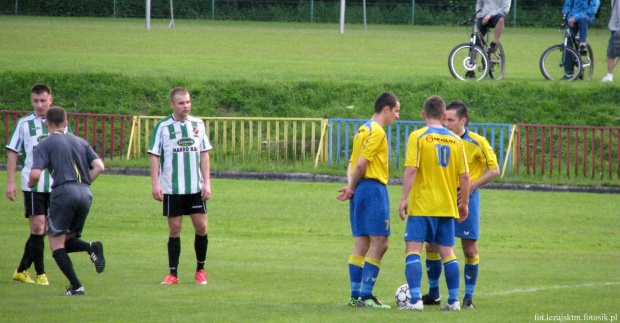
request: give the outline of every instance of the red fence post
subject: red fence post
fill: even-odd
[[[571,177],[570,170],[570,156],[571,148],[570,144],[571,132],[569,127],[567,130],[567,150],[566,167],[567,177],[569,178]]]
[[[553,139],[554,128],[550,128],[550,147],[549,152],[550,150],[549,173],[549,177],[552,177],[553,167],[553,162],[554,138]]]
[[[608,132],[608,175],[610,180],[612,177],[612,153],[611,147],[612,145],[612,131],[611,128]]]
[[[541,175],[543,175],[544,177],[545,165],[545,128],[542,128],[541,131]]]
[[[115,122],[116,118],[111,118],[111,147],[110,158],[113,159],[114,153],[115,143],[114,145],[115,137]]]
[[[108,118],[104,116],[100,118],[101,120],[101,126],[102,138],[101,142],[102,150],[101,148],[102,156],[105,156],[105,149],[106,135],[105,120]]]
[[[521,127],[518,127],[517,125],[517,147],[516,166],[516,171],[518,175],[520,168],[521,147]]]
[[[531,174],[530,173],[530,147],[529,132],[529,128],[525,128],[526,134],[526,161],[527,175]]]
[[[532,133],[533,139],[533,154],[532,163],[533,167],[532,168],[534,176],[536,174],[537,156],[537,129],[538,128],[534,127],[532,128],[533,132],[533,135]]]

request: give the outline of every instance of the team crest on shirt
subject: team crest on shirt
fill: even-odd
[[[434,139],[433,138],[432,136],[427,136],[426,139],[427,142],[432,143]]]
[[[48,134],[44,134],[40,136],[37,138],[37,141],[40,142],[45,139],[49,136]]]

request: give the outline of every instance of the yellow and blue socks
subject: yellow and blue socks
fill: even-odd
[[[415,304],[421,298],[421,294],[420,290],[422,277],[422,267],[420,259],[420,254],[415,252],[411,252],[406,255],[406,259],[405,274],[407,282],[409,287],[411,298],[410,303]]]
[[[362,300],[363,300],[373,297],[373,291],[380,269],[380,260],[373,259],[366,257],[363,268],[362,279],[362,287],[360,296]]]
[[[433,299],[440,299],[439,285],[439,281],[442,271],[442,262],[439,253],[431,252],[426,252],[426,263],[427,275],[429,282],[429,297]]]
[[[479,264],[479,256],[477,255],[471,258],[466,257],[465,260],[464,273],[466,290],[465,292],[464,299],[473,299],[473,295],[475,287],[477,280]]]
[[[351,290],[351,298],[357,299],[360,295],[362,284],[362,278],[364,263],[364,257],[359,255],[351,255],[349,259],[348,265],[349,269]]]
[[[449,296],[448,300],[448,304],[452,304],[456,301],[458,301],[459,288],[460,280],[460,271],[458,262],[456,256],[452,255],[443,259],[443,264],[445,273],[445,277],[447,285]]]

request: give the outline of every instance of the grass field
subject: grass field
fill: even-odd
[[[145,30],[143,19],[60,18],[3,16],[0,20],[2,46],[0,50],[0,64],[2,70],[71,73],[119,73],[127,75],[178,77],[195,79],[282,81],[306,81],[317,80],[373,82],[418,81],[425,79],[452,79],[447,67],[447,60],[450,50],[458,44],[468,42],[471,27],[370,25],[365,35],[361,25],[346,25],[345,35],[338,34],[338,24],[279,23],[196,20],[177,20],[174,31],[167,29],[168,20],[153,20],[152,30]],[[507,28],[502,39],[507,55],[506,79],[545,82],[539,70],[538,64],[540,56],[546,48],[561,41],[562,33],[558,28]],[[594,78],[598,80],[605,74],[605,52],[609,35],[607,30],[591,29],[588,39],[594,50],[598,66]]]
[[[208,204],[210,224],[207,270],[210,281],[207,286],[196,286],[193,281],[194,261],[192,224],[186,218],[179,272],[181,285],[163,286],[159,284],[167,272],[167,224],[160,214],[161,204],[151,199],[150,178],[104,175],[93,184],[94,203],[83,234],[85,240],[103,240],[107,262],[106,272],[98,275],[85,254],[72,254],[72,260],[86,289],[86,297],[62,297],[66,281],[46,249],[45,260],[51,286],[28,285],[12,282],[11,276],[20,259],[28,232],[21,198],[16,203],[0,198],[0,246],[0,315],[3,322],[116,321],[150,321],[277,322],[396,322],[410,320],[425,322],[534,322],[537,315],[617,315],[620,284],[618,261],[620,254],[619,215],[620,195],[610,195],[482,190],[482,239],[480,243],[481,270],[475,297],[476,310],[446,314],[428,306],[423,313],[404,313],[394,308],[386,311],[350,308],[345,305],[348,298],[348,255],[352,246],[348,221],[348,205],[335,199],[339,184],[220,180],[213,180],[213,197]],[[374,293],[392,306],[394,292],[404,281],[404,225],[395,213],[401,187],[389,186],[392,214],[392,239]],[[0,183],[6,183],[6,172],[0,172]],[[443,278],[441,284],[442,295],[447,295]],[[423,290],[428,286],[424,275]]]

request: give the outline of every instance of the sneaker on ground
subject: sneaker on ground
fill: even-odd
[[[601,82],[612,82],[613,80],[613,79],[607,76],[605,76],[602,80],[601,78]]]
[[[44,273],[40,275],[37,275],[36,278],[36,284],[45,285],[49,285],[49,283],[47,275]]]
[[[175,276],[171,274],[167,275],[164,280],[161,284],[178,284],[179,282],[178,278]]]
[[[103,247],[101,242],[99,241],[94,241],[96,242],[91,242],[90,247],[91,245],[91,251],[90,257],[91,261],[95,264],[95,268],[97,273],[101,273],[104,271],[105,265],[105,260],[103,252]]]
[[[400,310],[406,310],[423,311],[424,305],[422,300],[420,298],[415,304],[411,304],[410,302],[405,303],[403,306],[399,307]]]
[[[463,302],[463,309],[473,309],[476,307],[473,304],[472,299],[464,299]]]
[[[13,280],[18,282],[29,283],[35,283],[35,282],[30,276],[27,270],[25,270],[21,272],[19,272],[16,270],[13,276]]]
[[[451,304],[447,303],[444,306],[440,307],[440,310],[443,311],[460,311],[460,303],[457,301],[455,301],[455,302]]]
[[[204,270],[200,270],[195,273],[196,283],[201,285],[205,285],[208,283],[208,279],[206,274]]]
[[[348,303],[348,306],[354,307],[358,307],[358,301],[360,301],[360,297],[356,298],[351,297]]]
[[[573,78],[573,75],[571,74],[565,74],[562,79],[567,80],[569,80]]]
[[[86,293],[84,293],[84,288],[83,286],[78,288],[79,289],[73,289],[72,285],[67,287],[66,295],[71,296],[82,296]]]
[[[432,298],[427,294],[426,294],[422,296],[421,299],[422,300],[424,305],[440,305],[441,303],[441,297],[440,297],[436,299]]]
[[[467,71],[465,74],[465,78],[476,78],[475,72],[473,71]]]
[[[389,309],[392,307],[391,306],[383,304],[375,297],[373,296],[369,298],[364,300],[360,299],[357,303],[358,308],[359,307],[369,307],[378,308]]]
[[[497,49],[497,43],[493,42],[491,42],[490,46],[488,48],[488,53],[495,53]]]

